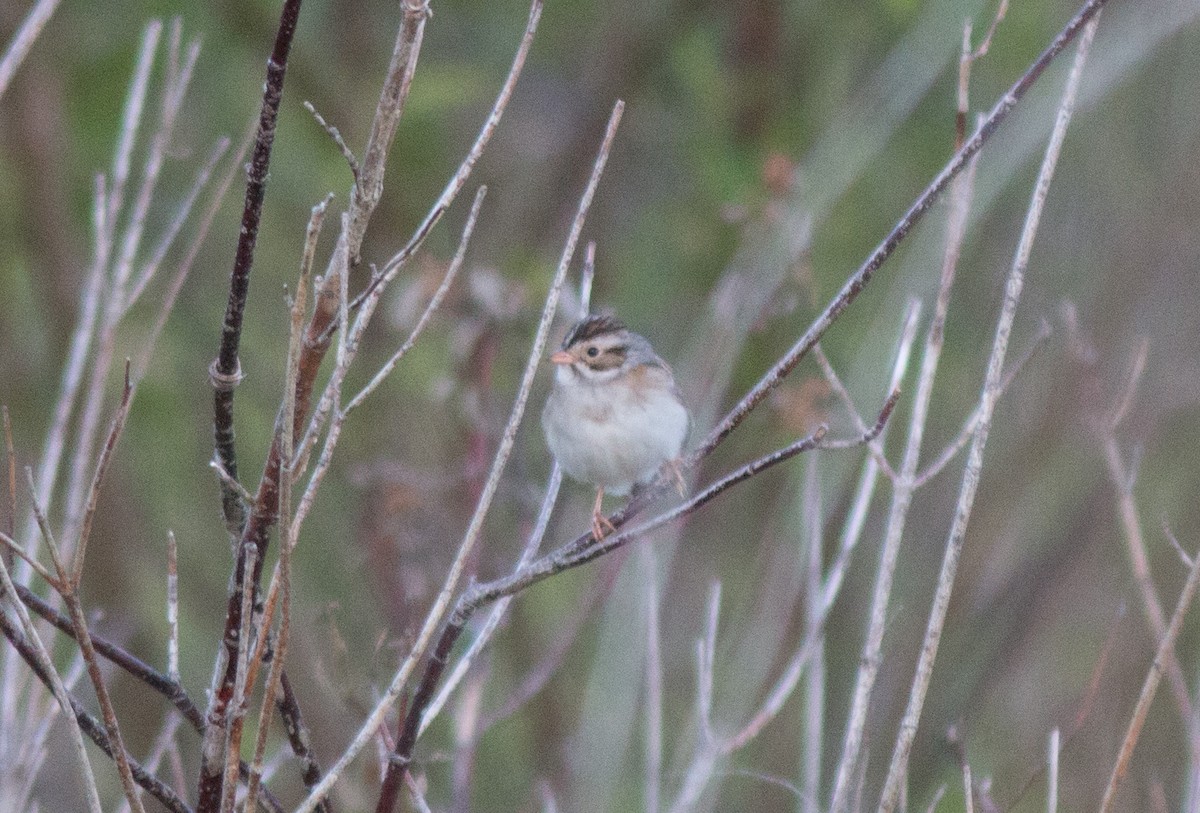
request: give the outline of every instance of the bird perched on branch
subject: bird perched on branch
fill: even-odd
[[[611,316],[591,315],[578,322],[567,334],[560,349],[549,357],[556,368],[553,386],[541,418],[547,445],[564,472],[576,480],[598,487],[592,514],[592,532],[597,541],[614,528],[600,512],[604,493],[627,495],[635,485],[647,483],[664,464],[671,464],[682,491],[682,480],[674,463],[681,453],[691,420],[668,365],[657,355],[648,341]]]

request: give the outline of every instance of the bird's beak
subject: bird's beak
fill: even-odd
[[[553,364],[560,365],[571,364],[574,360],[570,353],[564,350],[554,352],[549,358],[549,361]]]

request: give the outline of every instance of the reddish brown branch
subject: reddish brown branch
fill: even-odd
[[[229,296],[219,352],[210,369],[210,376],[214,389],[214,442],[217,456],[224,469],[235,481],[238,477],[233,417],[234,391],[241,377],[238,353],[251,272],[288,58],[302,0],[285,0],[272,53],[269,59],[257,133],[249,168],[241,228],[231,276]],[[214,739],[206,737],[202,751],[198,803],[199,813],[214,813],[220,804],[223,781],[221,747],[213,747]],[[229,617],[225,629],[226,665],[236,667],[239,644],[241,589],[235,589],[231,600]],[[245,508],[235,490],[222,484],[222,502],[226,525],[231,534],[241,534],[245,519]],[[223,679],[219,691],[210,703],[208,724],[222,727],[230,698],[231,681]],[[245,570],[245,545],[238,547],[235,586],[242,583]],[[258,583],[260,564],[255,570],[254,585]],[[261,564],[265,538],[257,561]]]
[[[171,789],[127,755],[128,764],[135,782],[160,802],[165,808],[173,813],[192,813],[191,808]],[[49,688],[52,684],[51,677],[45,672],[33,648],[4,612],[0,612],[0,630],[41,682]],[[101,721],[86,712],[76,698],[70,697],[71,707],[82,731],[111,758],[115,758],[116,753]]]
[[[241,226],[230,281],[229,295],[218,356],[210,366],[210,376],[214,391],[214,441],[217,455],[224,469],[236,480],[237,468],[233,414],[234,391],[241,378],[239,349],[243,320],[274,139],[289,54],[302,0],[285,0],[272,53],[267,64],[267,73],[255,143],[249,167]],[[236,492],[222,487],[222,500],[226,523],[231,533],[238,533],[244,521],[245,510]]]

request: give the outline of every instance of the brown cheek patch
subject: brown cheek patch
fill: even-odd
[[[625,353],[617,350],[606,350],[594,359],[589,359],[590,366],[597,371],[604,371],[619,368],[625,359]]]

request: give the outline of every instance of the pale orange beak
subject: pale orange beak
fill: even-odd
[[[561,365],[573,363],[574,359],[570,353],[564,350],[554,352],[549,358],[549,361],[553,364]]]

